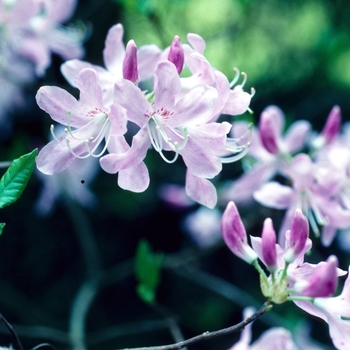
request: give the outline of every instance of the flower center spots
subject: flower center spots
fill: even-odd
[[[152,144],[155,150],[160,154],[164,161],[168,163],[173,163],[177,160],[179,152],[186,146],[189,137],[187,131],[187,127],[177,128],[168,125],[167,121],[173,114],[172,112],[165,109],[161,108],[149,114],[144,115],[150,119],[147,125],[148,133]],[[164,146],[167,146],[168,150],[176,152],[173,159],[168,159],[164,156],[163,152]],[[171,134],[177,140],[174,140],[168,135]],[[179,144],[179,139],[181,140]]]

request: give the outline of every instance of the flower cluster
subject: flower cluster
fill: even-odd
[[[312,243],[308,237],[309,227],[307,219],[299,209],[295,210],[290,229],[285,232],[285,243],[283,247],[276,243],[276,236],[271,218],[267,218],[264,223],[261,237],[251,237],[252,247],[248,245],[246,232],[235,203],[230,201],[222,217],[221,228],[225,243],[236,256],[255,266],[260,275],[260,284],[263,295],[270,301],[276,304],[281,304],[288,300],[292,300],[301,308],[313,315],[321,318],[329,324],[330,335],[335,346],[339,349],[346,349],[350,341],[350,321],[346,318],[350,317],[350,277],[347,278],[341,295],[333,297],[338,284],[338,277],[348,273],[337,267],[338,261],[336,257],[332,255],[325,261],[315,264],[304,262],[304,255],[311,249]],[[262,262],[270,273],[268,278],[257,259]]]
[[[0,115],[12,104],[14,98],[18,97],[21,85],[31,82],[35,76],[42,76],[51,62],[51,53],[53,52],[59,55],[64,59],[70,59],[82,56],[84,52],[81,45],[85,35],[83,28],[61,26],[71,17],[78,0],[0,0],[0,81],[3,88],[0,103]]]
[[[241,138],[232,138],[226,137],[231,128],[230,122],[217,122],[220,114],[235,115],[241,114],[248,110],[252,94],[243,91],[246,74],[241,84],[236,85],[240,75],[237,69],[235,79],[230,83],[224,74],[213,68],[203,54],[206,42],[199,36],[191,33],[187,37],[189,44],[182,44],[177,35],[170,46],[163,51],[154,45],[146,45],[138,48],[132,39],[124,46],[123,39],[123,28],[120,23],[110,29],[107,36],[103,53],[105,68],[75,59],[68,61],[62,65],[61,71],[69,83],[78,88],[81,94],[78,101],[66,91],[58,87],[46,86],[40,88],[36,96],[38,105],[57,122],[66,126],[65,135],[57,137],[53,125],[51,129],[55,139],[42,149],[37,159],[37,166],[40,171],[49,175],[63,171],[77,158],[100,157],[100,167],[108,173],[118,174],[118,183],[121,188],[136,192],[143,192],[149,185],[149,173],[144,162],[148,149],[152,146],[167,163],[173,163],[181,156],[187,168],[186,181],[186,193],[194,200],[209,207],[215,207],[217,199],[216,189],[209,180],[219,174],[222,168],[222,164],[238,160],[246,154],[249,148],[250,142],[241,143]],[[190,72],[187,76],[180,75],[184,68]],[[150,91],[145,87],[147,82],[152,86]],[[251,133],[248,126],[244,133]]]
[[[279,240],[282,244],[284,240],[284,233],[291,224],[296,208],[300,208],[307,217],[313,232],[318,237],[322,231],[321,242],[327,246],[331,244],[337,230],[350,228],[350,219],[349,136],[348,130],[345,125],[343,133],[340,133],[341,121],[341,112],[339,107],[335,106],[329,114],[323,130],[318,134],[312,132],[309,122],[301,120],[294,122],[283,137],[284,119],[283,113],[277,106],[269,106],[262,112],[258,129],[253,131],[252,144],[248,155],[255,160],[255,164],[243,175],[224,189],[223,194],[226,200],[234,200],[237,204],[249,202],[251,198],[266,206],[278,209],[287,209],[284,221],[281,227]],[[242,128],[242,124],[234,125],[235,133]],[[276,182],[276,174],[280,180]]]

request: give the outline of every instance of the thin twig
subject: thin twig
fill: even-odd
[[[11,335],[12,335],[19,350],[24,350],[24,349],[19,338],[17,334],[10,323],[0,314],[0,320],[2,321],[9,331]]]
[[[119,349],[122,350],[176,350],[181,349],[186,346],[192,345],[199,342],[204,341],[218,337],[224,335],[240,331],[246,327],[249,324],[266,313],[271,310],[272,303],[268,301],[263,304],[263,305],[260,309],[251,316],[247,318],[239,323],[233,326],[227,328],[212,332],[206,332],[202,334],[186,340],[173,344],[161,346],[135,348]]]

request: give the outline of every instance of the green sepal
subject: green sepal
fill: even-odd
[[[4,228],[6,224],[4,223],[0,223],[0,235],[1,235],[3,231],[3,227]]]
[[[0,180],[0,208],[2,208],[13,203],[19,198],[26,186],[32,173],[35,164],[35,160],[38,150],[36,149],[31,152],[22,156],[17,159],[15,159]]]

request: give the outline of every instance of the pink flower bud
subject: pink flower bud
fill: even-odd
[[[168,56],[168,60],[174,64],[177,70],[178,74],[180,74],[183,68],[184,62],[184,52],[181,41],[179,37],[180,36],[175,36],[173,41],[170,47],[170,50]]]
[[[334,106],[328,116],[327,119],[326,123],[321,133],[321,134],[325,139],[325,143],[330,143],[337,135],[339,131],[341,124],[341,111],[339,106]]]
[[[137,47],[134,41],[135,40],[130,40],[127,44],[124,58],[122,67],[123,71],[123,78],[127,80],[129,80],[134,83],[137,82],[138,78],[137,57]]]
[[[259,125],[259,130],[261,141],[263,145],[267,151],[273,154],[278,154],[279,150],[277,139],[276,130],[274,123],[273,116],[273,114],[267,112],[263,112],[261,115]]]
[[[248,245],[247,240],[247,236],[245,228],[241,220],[239,213],[235,204],[231,200],[228,204],[223,214],[221,224],[221,229],[224,241],[229,248],[235,255],[249,263],[252,263],[258,257],[254,250]]]
[[[276,267],[276,260],[277,256],[276,247],[276,234],[273,225],[272,221],[270,218],[266,218],[264,222],[262,233],[262,251],[263,259],[265,264],[270,270],[274,270]]]
[[[309,225],[306,217],[305,217],[300,209],[296,209],[296,211],[292,222],[292,226],[290,232],[290,246],[284,257],[285,261],[289,263],[293,262],[298,255],[302,252],[305,246],[308,237],[309,229]]]
[[[332,296],[335,292],[337,285],[338,280],[338,276],[337,271],[338,261],[337,257],[333,255],[328,258],[326,262],[322,262],[315,267],[313,274],[304,281],[297,282],[294,286],[295,290],[304,296],[313,297],[313,298],[320,297],[326,298]]]

